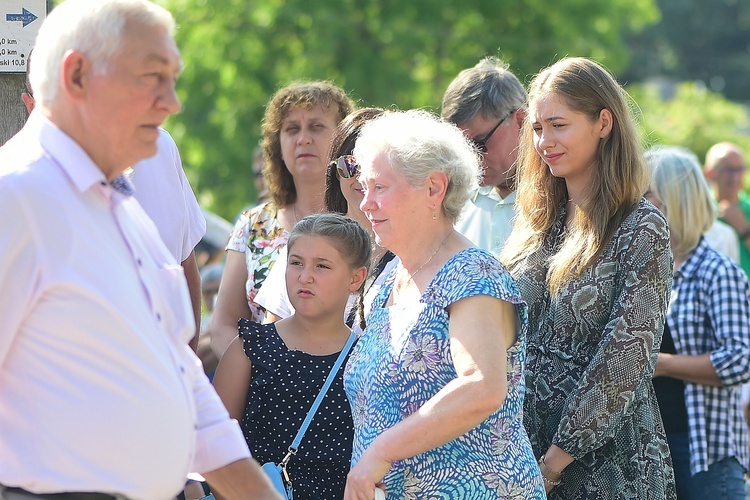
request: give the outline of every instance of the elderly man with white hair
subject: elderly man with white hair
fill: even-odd
[[[249,454],[237,422],[230,419],[187,344],[195,329],[184,273],[157,234],[156,228],[133,197],[130,183],[121,175],[127,167],[156,153],[161,122],[181,108],[174,90],[182,60],[172,37],[173,19],[167,11],[146,0],[67,0],[52,12],[39,31],[30,78],[37,106],[22,131],[0,149],[0,246],[3,250],[0,272],[0,453],[0,498],[11,500],[33,498],[90,500],[111,499],[168,499],[180,492],[188,472],[202,472],[219,495],[228,498],[278,498]]]

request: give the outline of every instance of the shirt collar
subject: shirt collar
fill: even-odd
[[[40,113],[32,114],[29,119],[31,130],[37,130],[40,143],[49,156],[60,166],[70,180],[80,192],[84,192],[96,184],[106,184],[106,179],[100,168],[95,164],[82,147],[56,125]]]
[[[675,277],[689,278],[696,272],[700,264],[704,259],[710,248],[704,237],[702,235],[698,244],[685,261],[674,273]]]
[[[495,188],[495,186],[481,186],[472,193],[471,197],[471,201],[474,203],[479,195],[489,198],[499,203],[506,203],[514,201],[516,192],[512,191],[506,198],[502,198]]]

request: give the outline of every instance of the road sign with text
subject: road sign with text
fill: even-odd
[[[0,73],[10,73],[25,72],[29,53],[34,45],[38,31],[46,16],[46,0],[1,0],[0,5]]]

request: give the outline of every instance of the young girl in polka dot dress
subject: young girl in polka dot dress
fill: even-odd
[[[350,293],[360,292],[366,276],[371,250],[370,236],[357,222],[336,214],[320,214],[306,217],[295,226],[289,237],[286,283],[295,314],[276,323],[263,325],[244,319],[239,320],[239,334],[222,357],[214,379],[214,386],[232,417],[240,421],[253,457],[260,463],[282,460],[350,334],[350,330],[343,322],[344,311]],[[352,451],[353,426],[349,403],[343,391],[343,364],[305,434],[298,451],[287,467],[294,489],[294,499],[342,499]]]

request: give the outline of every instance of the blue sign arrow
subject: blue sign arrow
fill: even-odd
[[[12,22],[13,21],[19,21],[23,22],[23,27],[25,27],[32,22],[37,19],[37,16],[30,12],[26,9],[22,8],[22,14],[6,14],[6,21]]]

